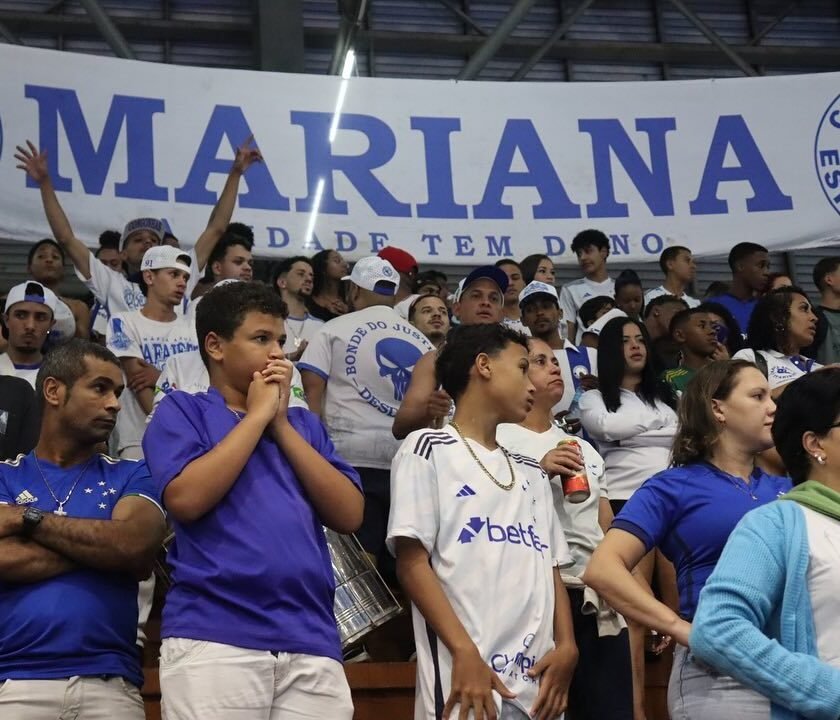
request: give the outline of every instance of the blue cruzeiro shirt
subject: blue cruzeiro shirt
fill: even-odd
[[[0,582],[0,679],[48,679],[78,676],[112,675],[122,677],[139,687],[143,680],[136,644],[138,613],[137,597],[138,582],[129,575],[80,568],[39,582],[20,584]],[[156,496],[145,462],[118,459],[99,454],[94,456],[83,475],[84,464],[64,469],[39,458],[38,463],[55,495],[63,501],[78,478],[78,483],[63,508],[69,517],[108,520],[119,499],[132,495],[144,497],[157,505]],[[58,508],[30,454],[0,464],[0,503],[34,506],[49,513]]]
[[[612,527],[627,531],[637,537],[644,543],[647,552],[657,546],[675,566],[680,600],[680,616],[690,621],[694,616],[700,592],[714,568],[732,531],[744,515],[751,510],[774,500],[792,488],[789,478],[772,476],[757,468],[753,471],[749,486],[740,478],[734,477],[705,461],[682,467],[670,468],[651,477],[630,498],[613,522]]]
[[[173,585],[168,594],[162,617],[162,636],[211,641],[244,648],[324,656],[342,661],[340,642],[333,609],[335,583],[329,552],[321,521],[290,464],[270,435],[264,434],[233,486],[217,505],[198,520],[184,524],[172,519],[176,537],[168,555],[173,571]],[[143,439],[143,449],[161,498],[167,486],[185,467],[221,442],[240,420],[214,387],[206,393],[190,394],[175,390],[161,401]],[[357,471],[338,456],[320,419],[306,408],[294,407],[288,409],[288,420],[309,444],[362,491]]]

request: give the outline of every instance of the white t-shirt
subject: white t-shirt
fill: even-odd
[[[311,371],[326,381],[323,418],[338,453],[356,467],[388,469],[399,446],[391,431],[393,420],[407,390],[415,364],[423,354],[434,349],[426,337],[388,306],[374,306],[338,317],[322,325],[311,339],[298,365],[300,371]]]
[[[809,560],[807,580],[814,622],[818,655],[822,661],[836,668],[840,668],[840,627],[837,622],[838,612],[840,608],[840,522],[810,508],[801,506],[805,517],[809,547]]]
[[[106,346],[119,358],[138,358],[163,371],[168,359],[178,354],[198,350],[194,326],[183,315],[170,322],[162,322],[149,319],[138,310],[129,312],[112,314],[107,327]],[[117,418],[118,451],[131,447],[140,447],[145,428],[146,415],[133,392],[126,388],[120,399],[122,407]]]
[[[820,363],[808,358],[802,358],[799,362],[795,362],[788,356],[774,350],[761,350],[757,352],[766,360],[768,375],[768,381],[771,391],[787,384],[813,371],[823,367]],[[755,351],[745,347],[734,355],[732,359],[743,359],[752,362],[756,361]]]
[[[35,390],[37,375],[42,363],[32,364],[21,364],[15,365],[7,353],[4,353],[0,355],[0,375],[13,376],[26,380]]]
[[[672,293],[663,286],[659,286],[644,293],[644,305],[647,306],[652,299],[665,295],[671,295]],[[684,293],[679,298],[686,302],[689,308],[693,308],[697,307],[701,304],[700,300]]]
[[[307,312],[302,318],[289,316],[284,322],[287,339],[283,347],[284,354],[296,353],[303,341],[310,342],[313,337],[325,322],[312,316]]]
[[[150,421],[158,405],[165,396],[177,390],[193,394],[207,391],[210,386],[209,373],[201,357],[200,352],[196,350],[180,353],[172,356],[166,362],[156,385],[152,411],[146,421]],[[308,409],[299,372],[295,367],[292,375],[289,407],[299,406]]]
[[[554,425],[544,433],[538,433],[516,424],[502,424],[497,427],[497,441],[510,451],[521,455],[535,458],[538,462],[562,440],[572,438],[578,443],[583,454],[591,494],[583,503],[570,503],[565,500],[560,475],[550,479],[555,510],[557,514],[574,562],[573,566],[562,573],[565,584],[575,587],[583,587],[581,579],[593,552],[603,538],[603,532],[598,522],[599,504],[600,497],[607,497],[606,489],[602,485],[604,474],[604,461],[592,445],[586,441],[569,435]]]
[[[87,280],[77,268],[76,275],[83,282],[103,308],[107,318],[115,313],[139,310],[145,305],[146,299],[141,290],[139,284],[130,281],[122,274],[105,265],[94,256],[93,252],[89,252],[89,263],[91,275]],[[193,249],[183,251],[191,260],[191,268],[196,268],[190,275],[182,303],[175,308],[176,313],[183,314],[189,306],[192,293],[201,278],[201,268],[197,268],[198,263],[195,251]],[[95,320],[94,329],[99,331]]]
[[[623,388],[620,392],[621,405],[615,413],[607,411],[600,390],[590,390],[583,394],[580,401],[580,419],[585,430],[597,443],[606,466],[606,486],[611,500],[627,500],[649,477],[669,467],[672,442],[677,429],[677,416],[672,408],[659,400],[653,408],[635,393]]]
[[[580,307],[588,300],[595,297],[604,296],[614,297],[614,279],[608,278],[600,283],[592,281],[584,277],[566,284],[562,287],[559,298],[560,307],[563,312],[563,320],[576,323],[577,327],[577,337],[574,343],[579,344],[582,333],[582,323],[579,316]]]
[[[442,430],[417,430],[408,435],[394,458],[391,473],[391,505],[387,537],[388,548],[393,552],[395,537],[418,539],[429,554],[432,567],[451,606],[483,658],[517,697],[511,702],[529,713],[537,696],[538,683],[527,676],[527,671],[547,652],[554,648],[553,633],[554,602],[553,567],[568,567],[573,563],[554,508],[548,479],[535,460],[513,454],[509,456],[515,475],[514,488],[505,492],[486,476],[451,426]],[[452,655],[434,634],[415,606],[412,610],[418,662],[414,720],[435,719],[435,688],[447,699],[451,687]],[[504,485],[510,482],[508,463],[501,449],[491,451],[470,440],[470,446],[488,471]],[[501,703],[500,695],[494,695],[498,713]]]
[[[566,340],[563,349],[553,351],[559,362],[562,377],[564,382],[564,393],[560,401],[553,407],[552,412],[556,414],[570,409],[576,392],[574,384],[574,379],[586,374],[597,376],[597,351],[592,348],[582,346],[578,347]]]

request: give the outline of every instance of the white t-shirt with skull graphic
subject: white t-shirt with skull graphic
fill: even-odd
[[[337,451],[355,467],[389,469],[400,444],[392,435],[393,419],[405,395],[415,364],[423,354],[434,349],[426,337],[404,319],[391,307],[375,306],[347,314],[325,323],[311,339],[298,365],[300,372],[313,372],[326,381],[323,418]]]

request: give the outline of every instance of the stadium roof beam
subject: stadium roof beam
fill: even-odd
[[[484,39],[468,60],[457,77],[458,80],[474,80],[486,65],[497,53],[533,6],[537,0],[518,0],[488,37]]]
[[[570,14],[567,18],[562,21],[549,37],[517,70],[510,78],[511,81],[518,81],[524,79],[534,66],[541,61],[548,51],[561,39],[584,12],[593,4],[595,0],[583,0]]]
[[[545,54],[547,58],[587,62],[663,63],[711,66],[719,66],[729,61],[712,44],[573,40],[562,39]],[[215,42],[223,33],[233,42],[249,43],[253,41],[253,22],[241,20],[180,19],[176,20],[115,18],[114,22],[127,39],[141,41],[162,41]],[[477,51],[485,38],[476,35],[453,33],[422,33],[360,28],[356,36],[357,51],[375,45],[377,52],[398,52],[434,55],[468,55]],[[840,46],[752,45],[732,45],[732,49],[748,63],[772,67],[840,70]],[[62,15],[0,10],[0,21],[11,32],[23,39],[29,34],[63,35],[79,38],[99,37],[98,29],[86,15]],[[543,43],[540,39],[511,36],[499,49],[499,56],[525,60]],[[337,30],[323,27],[304,28],[305,47],[330,50],[335,45]]]
[[[328,71],[329,75],[336,75],[341,72],[348,52],[353,48],[356,36],[363,24],[367,12],[368,0],[339,0],[340,27],[334,44],[334,48]]]
[[[81,4],[117,57],[128,59],[137,59],[122,33],[101,5],[98,0],[79,0]]]
[[[741,70],[748,76],[757,76],[758,72],[737,52],[724,40],[715,31],[681,0],[669,0],[673,6],[691,22],[714,45]]]
[[[791,13],[799,4],[799,0],[793,0],[751,38],[749,45],[757,45]]]
[[[438,0],[438,2],[448,9],[465,24],[483,36],[488,36],[490,33],[480,25],[466,12],[459,7],[451,0]]]
[[[265,71],[303,73],[305,69],[303,16],[303,0],[255,0],[254,4],[256,12],[254,34],[258,67]]]

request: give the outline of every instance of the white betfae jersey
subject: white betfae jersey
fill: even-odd
[[[529,713],[537,696],[538,682],[526,674],[554,646],[553,631],[555,601],[553,567],[571,567],[572,561],[554,506],[549,481],[535,459],[509,454],[516,480],[510,490],[501,489],[489,479],[451,426],[440,430],[419,430],[408,434],[393,461],[391,473],[391,504],[387,542],[393,553],[396,537],[418,539],[429,554],[432,567],[451,606],[483,658],[517,697],[512,702]],[[451,655],[415,606],[412,610],[418,660],[415,720],[436,720],[450,692],[452,665]],[[467,441],[486,469],[503,485],[510,483],[509,465],[501,448],[491,451],[474,442]],[[502,698],[494,695],[498,713]]]
[[[338,453],[355,467],[388,469],[399,445],[391,433],[394,417],[405,395],[416,363],[422,355],[434,349],[426,337],[406,321],[390,306],[374,306],[338,317],[323,324],[311,339],[298,365],[300,371],[311,371],[326,381],[323,418]]]

